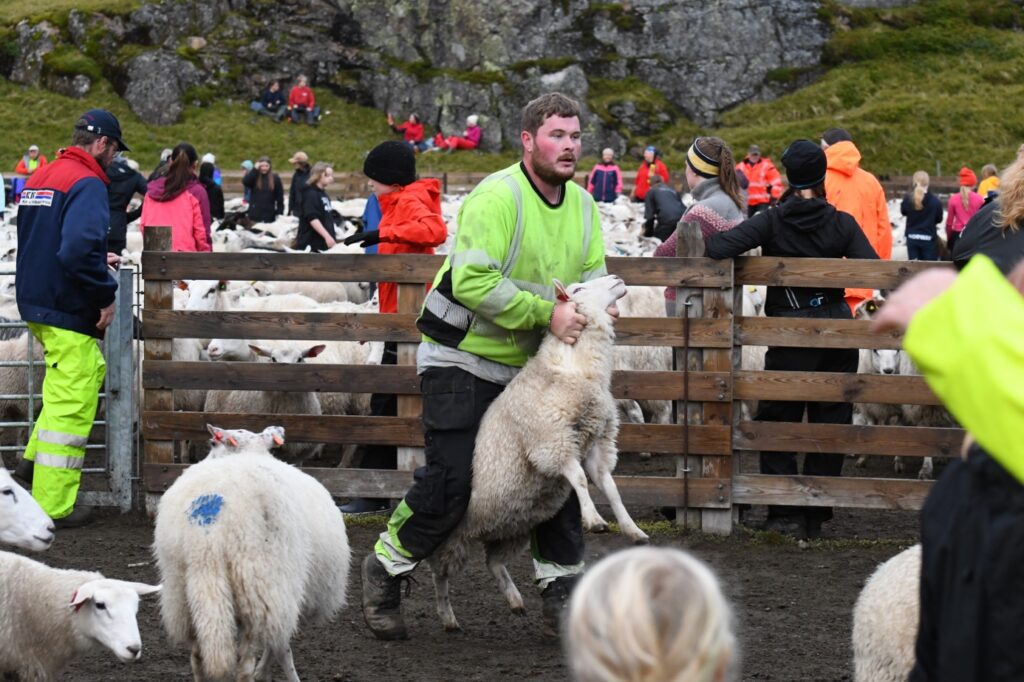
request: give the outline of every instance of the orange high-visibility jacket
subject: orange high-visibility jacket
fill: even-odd
[[[782,193],[782,182],[780,174],[771,160],[766,157],[761,157],[756,163],[752,163],[748,157],[736,165],[735,170],[743,172],[749,182],[747,190],[747,202],[749,206],[753,206],[770,203],[772,199],[778,200]]]

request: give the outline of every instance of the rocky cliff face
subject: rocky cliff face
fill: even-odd
[[[480,114],[485,147],[495,148],[519,138],[519,108],[542,91],[561,90],[589,107],[586,118],[594,146],[626,147],[628,136],[651,134],[682,115],[704,125],[713,122],[717,114],[746,100],[773,96],[813,73],[829,35],[816,0],[720,0],[712,4],[681,0],[641,0],[625,4],[573,0],[481,2],[426,0],[399,0],[389,3],[359,0],[161,0],[122,17],[71,12],[66,26],[23,22],[16,28],[16,54],[6,75],[16,82],[40,84],[71,94],[84,94],[97,76],[109,79],[143,121],[160,124],[175,121],[184,107],[227,96],[254,97],[269,79],[309,74],[314,85],[401,115],[416,110],[428,125],[460,133],[466,114]]]

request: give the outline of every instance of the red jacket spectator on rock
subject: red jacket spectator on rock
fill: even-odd
[[[297,78],[296,85],[290,90],[288,101],[288,109],[291,115],[291,120],[295,123],[300,122],[300,115],[305,114],[308,124],[315,125],[319,112],[313,91],[308,85],[307,76],[301,75]]]
[[[781,176],[770,158],[762,157],[758,145],[750,145],[747,156],[735,167],[737,174],[742,173],[748,181],[747,196],[748,216],[752,216],[762,210],[766,209],[779,200],[783,190]]]
[[[416,150],[421,152],[425,151],[428,147],[424,140],[424,127],[417,114],[411,113],[406,122],[396,125],[395,120],[392,114],[388,112],[387,117],[388,125],[394,132],[402,134],[404,141]]]
[[[31,145],[25,155],[17,164],[15,168],[15,173],[23,175],[30,175],[37,169],[47,164],[47,158],[40,154],[39,146]]]
[[[648,146],[644,151],[644,160],[638,170],[633,190],[631,193],[631,199],[642,203],[645,199],[650,187],[650,182],[649,180],[652,166],[655,173],[660,176],[667,185],[669,182],[669,173],[667,167],[658,157],[658,150],[653,146]]]

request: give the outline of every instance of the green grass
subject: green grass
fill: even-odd
[[[947,176],[965,164],[977,169],[989,162],[1005,167],[1024,138],[1024,120],[1017,114],[1024,106],[1024,8],[1010,0],[934,0],[899,9],[848,9],[826,0],[819,15],[836,30],[825,50],[823,71],[814,83],[772,102],[743,104],[721,116],[718,126],[704,130],[682,116],[662,96],[634,78],[614,83],[592,77],[589,103],[599,119],[608,120],[608,107],[627,97],[648,113],[670,112],[677,121],[653,136],[629,140],[636,149],[652,142],[661,148],[671,169],[681,169],[687,147],[696,133],[723,136],[740,158],[748,145],[757,142],[776,162],[789,141],[803,136],[816,141],[829,126],[849,128],[864,158],[864,167],[880,175],[909,174],[920,167],[934,174],[937,161]],[[185,139],[202,151],[214,151],[222,168],[232,168],[243,159],[269,153],[279,169],[296,149],[335,163],[339,170],[358,170],[367,150],[390,135],[381,112],[342,101],[323,88],[316,89],[322,107],[332,112],[317,130],[254,117],[243,102],[216,101],[213,90],[201,87],[188,94],[203,107],[189,106],[179,123],[165,128],[143,125],[101,79],[85,102],[0,81],[0,122],[6,134],[0,139],[0,168],[11,167],[29,143],[39,144],[48,156],[68,141],[70,127],[78,113],[92,106],[108,106],[119,115],[134,156],[145,169],[153,165],[160,149]],[[138,0],[38,0],[32,3],[0,3],[0,32],[22,16],[65,16],[70,7],[125,12],[139,5]],[[504,153],[431,154],[420,157],[420,171],[492,171],[518,158],[518,143],[513,139]],[[61,73],[94,69],[96,56],[66,51],[49,61],[48,68]],[[783,84],[803,75],[794,69],[775,69],[768,80]],[[125,45],[116,58],[125,61],[137,46]],[[541,60],[526,66],[562,66],[561,61]],[[336,78],[342,85],[356,77],[346,72]],[[626,157],[622,167],[633,169],[639,160]],[[586,170],[596,159],[587,157],[579,166]]]
[[[101,11],[107,14],[127,14],[141,6],[141,0],[32,0],[28,2],[12,0],[2,0],[0,4],[0,24],[14,24],[25,18],[39,19],[45,17],[50,18],[59,24],[63,24],[67,13],[74,9],[84,12],[90,12]]]

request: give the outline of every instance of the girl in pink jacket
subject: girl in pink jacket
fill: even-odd
[[[173,149],[166,175],[150,182],[143,202],[140,226],[140,232],[151,226],[170,226],[172,231],[171,251],[190,252],[211,251],[209,200],[205,190],[197,180],[196,171],[198,156],[195,149],[187,143],[182,143]]]
[[[960,192],[956,195],[951,195],[948,202],[946,227],[947,247],[950,253],[968,221],[981,208],[984,203],[983,197],[974,191],[973,187],[977,184],[977,178],[974,172],[968,167],[963,167],[959,173]]]

